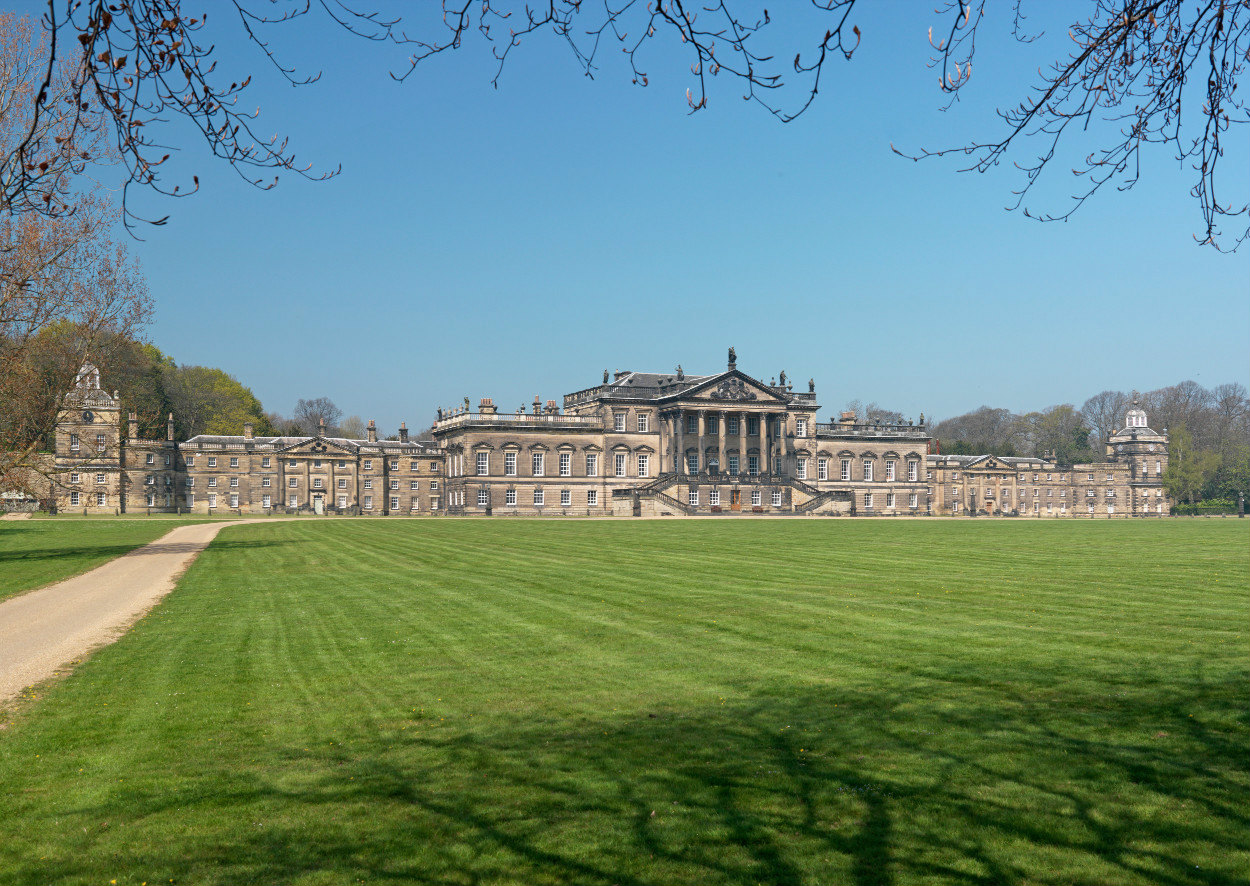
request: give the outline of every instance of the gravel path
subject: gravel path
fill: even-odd
[[[113,642],[144,615],[171,590],[182,573],[224,526],[250,521],[235,521],[185,525],[173,529],[161,538],[79,576],[0,602],[0,704],[18,695],[24,688],[51,677],[97,647]]]

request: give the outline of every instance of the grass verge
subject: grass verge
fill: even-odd
[[[129,518],[67,521],[60,519],[0,521],[0,600],[85,572],[160,537],[181,523],[194,521],[194,518],[170,519]]]
[[[682,883],[1245,883],[1250,734],[1246,716],[1250,571],[1244,524],[1232,522],[793,521],[549,522],[544,521],[293,521],[226,529],[154,614],[0,732],[0,883],[522,883],[659,884]]]

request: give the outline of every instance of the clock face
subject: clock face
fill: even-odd
[[[92,412],[88,410],[82,413],[82,418],[84,422],[89,423],[93,421],[94,417]]]

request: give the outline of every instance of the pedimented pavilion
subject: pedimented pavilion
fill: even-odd
[[[476,413],[465,409],[439,416],[433,435],[448,456],[448,508],[463,513],[531,513],[544,512],[641,514],[752,513],[924,513],[926,505],[921,469],[929,438],[923,425],[885,425],[856,422],[853,416],[823,426],[816,421],[819,405],[813,380],[797,392],[784,372],[766,382],[740,370],[732,348],[725,371],[708,375],[688,375],[680,366],[668,373],[605,370],[602,383],[564,396],[562,412],[553,400],[535,398],[531,412],[500,413],[490,398],[483,398]]]

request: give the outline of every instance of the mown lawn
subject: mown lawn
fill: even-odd
[[[89,570],[164,535],[177,525],[197,518],[129,518],[67,519],[61,517],[53,519],[34,519],[0,522],[0,600]]]
[[[1244,883],[1250,866],[1250,723],[1250,563],[1245,520],[1084,523],[989,521],[467,521],[291,521],[226,529],[154,614],[0,728],[0,883],[237,884],[433,883],[438,884],[899,884]]]

